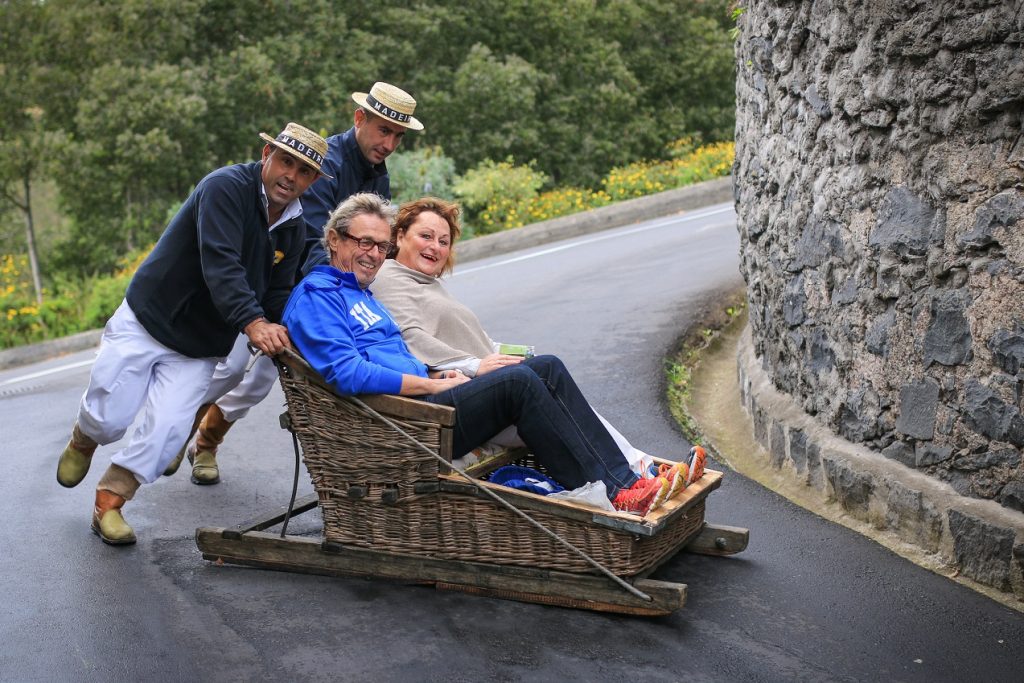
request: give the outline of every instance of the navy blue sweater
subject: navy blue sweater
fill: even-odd
[[[268,232],[268,221],[261,194],[261,161],[221,168],[204,177],[170,222],[151,253],[139,267],[128,288],[125,298],[142,325],[155,340],[184,355],[197,358],[226,356],[245,325],[262,316],[277,323],[293,285],[304,247],[305,225],[301,215],[288,220]]]
[[[328,138],[328,152],[321,171],[333,178],[320,177],[301,198],[303,214],[307,224],[307,239],[305,264],[301,270],[307,274],[313,266],[329,263],[320,240],[330,212],[351,195],[361,192],[373,192],[386,199],[391,199],[389,176],[385,163],[373,165],[364,157],[355,139],[355,128]]]

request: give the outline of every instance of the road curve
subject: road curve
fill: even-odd
[[[424,588],[216,566],[202,560],[192,538],[197,526],[234,524],[286,501],[291,479],[291,441],[276,425],[283,398],[277,390],[230,433],[221,455],[223,483],[214,487],[194,487],[183,473],[144,488],[125,510],[141,541],[130,549],[104,547],[88,530],[92,489],[114,447],[103,447],[86,482],[71,491],[57,486],[53,472],[87,378],[91,354],[83,353],[0,373],[7,520],[0,563],[0,591],[5,597],[0,626],[0,681],[374,680],[379,681],[907,681],[1018,680],[1024,625],[1021,615],[906,561],[867,539],[807,512],[733,472],[708,503],[710,521],[751,528],[751,546],[732,559],[678,555],[653,577],[689,584],[688,606],[668,618],[634,619],[437,592]],[[526,343],[562,356],[595,406],[643,449],[675,457],[688,448],[664,409],[663,359],[678,335],[720,291],[739,285],[735,220],[730,205],[718,206],[466,264],[450,280],[451,291],[475,309],[495,340]],[[316,519],[298,519],[291,530],[315,531]]]

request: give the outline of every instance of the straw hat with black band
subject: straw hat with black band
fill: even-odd
[[[289,122],[283,131],[278,135],[276,139],[264,133],[260,133],[260,137],[268,143],[275,146],[296,157],[311,167],[324,177],[332,178],[321,170],[328,147],[326,140],[316,133],[294,122]]]
[[[413,116],[416,105],[416,100],[403,90],[387,83],[377,82],[372,87],[369,93],[356,92],[352,94],[352,99],[358,104],[378,116],[403,127],[418,131],[423,130],[423,124]]]

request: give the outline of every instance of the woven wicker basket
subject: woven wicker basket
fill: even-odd
[[[451,478],[439,473],[439,462],[357,405],[334,394],[300,357],[285,357],[279,366],[292,429],[302,445],[303,457],[323,511],[324,541],[397,553],[576,572],[593,572],[593,568],[584,560],[468,484],[451,484]],[[617,574],[629,577],[654,567],[700,531],[704,520],[703,495],[652,534],[636,533],[641,520],[621,522],[630,515],[615,514],[604,524],[598,523],[601,513],[588,514],[583,506],[546,500],[542,497],[497,486],[506,499]],[[450,462],[452,413],[450,408],[397,397],[360,397],[376,409]],[[538,467],[526,453],[516,463]]]

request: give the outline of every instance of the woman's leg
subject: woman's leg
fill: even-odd
[[[542,379],[561,408],[565,417],[574,423],[582,436],[591,446],[590,450],[601,458],[604,466],[620,480],[632,482],[636,477],[621,447],[602,419],[598,416],[582,393],[562,361],[555,355],[542,355],[525,360],[523,364],[535,372]]]
[[[637,480],[615,443],[588,406],[561,362],[550,357],[539,357],[520,365],[503,368],[437,395],[423,398],[428,401],[456,407],[453,452],[468,452],[511,424],[515,424],[523,440],[553,477],[568,488],[576,488],[590,481],[603,480],[612,498],[619,489],[629,486]]]
[[[652,457],[645,452],[633,446],[623,434],[590,405],[595,415],[615,442],[633,472],[643,476],[654,462]]]

